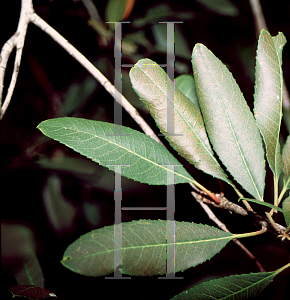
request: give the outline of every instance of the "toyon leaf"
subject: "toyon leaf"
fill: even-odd
[[[282,154],[283,164],[284,181],[284,185],[288,190],[290,187],[290,134],[287,138],[286,142],[283,148]]]
[[[239,184],[256,199],[263,200],[264,187],[265,183],[265,168],[264,153],[260,134],[252,114],[239,88],[232,75],[221,61],[209,50],[203,44],[198,44],[193,48],[192,61],[197,92],[207,132],[214,149],[223,163]]]
[[[195,181],[183,167],[166,148],[144,134],[140,132],[127,127],[121,126],[123,135],[114,135],[114,129],[120,126],[108,123],[77,118],[70,118],[66,117],[64,118],[50,119],[39,124],[37,128],[41,130],[47,136],[62,143],[103,166],[115,171],[128,178],[144,183],[155,185],[167,185],[167,172],[175,175],[175,184]],[[119,166],[122,165],[121,172]]]
[[[282,90],[283,84],[282,61],[282,49],[286,42],[285,36],[281,33],[275,37],[272,37],[267,31],[263,29],[260,34],[258,45],[256,61],[256,76],[254,101],[254,110],[256,120],[266,146],[266,154],[269,165],[275,177],[275,180],[278,180],[283,166],[280,148],[279,137],[282,115]]]
[[[12,293],[12,297],[25,297],[29,299],[39,299],[56,298],[57,296],[53,293],[48,290],[45,289],[34,285],[19,285],[12,287],[7,291],[10,291]]]
[[[185,291],[175,296],[172,300],[201,300],[216,299],[214,300],[222,299],[241,300],[250,298],[256,296],[268,286],[276,275],[286,268],[287,268],[287,265],[274,272],[254,273],[250,274],[234,275],[208,281],[197,285],[192,288]]]
[[[282,206],[284,218],[287,226],[290,226],[290,193],[289,196],[283,201]]]
[[[182,93],[176,87],[174,94],[174,104],[171,99],[167,99],[167,88],[173,91],[174,87],[170,78],[167,82],[167,76],[164,70],[156,63],[149,59],[140,59],[130,71],[130,77],[134,89],[141,99],[146,105],[161,131],[174,149],[197,168],[213,176],[221,179],[233,185],[224,172],[214,155],[209,142],[199,108]],[[174,108],[174,118],[168,118],[167,111],[169,104]],[[171,121],[174,126],[174,132],[167,134],[167,129]]]
[[[63,257],[62,264],[70,270],[83,275],[90,276],[104,276],[110,274],[115,271],[114,263],[114,248],[118,256],[122,249],[122,273],[134,276],[148,276],[166,274],[166,266],[167,242],[168,234],[174,235],[175,241],[175,256],[174,266],[175,272],[183,271],[189,268],[197,265],[209,259],[219,252],[235,235],[220,230],[216,228],[205,225],[175,221],[175,233],[170,231],[169,229],[173,221],[158,220],[140,220],[122,224],[122,247],[118,244],[114,246],[114,225],[94,230],[82,236],[68,247],[65,252]],[[174,262],[167,262],[172,266]]]

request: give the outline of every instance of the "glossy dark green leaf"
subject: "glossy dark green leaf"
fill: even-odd
[[[264,273],[258,273],[238,275],[234,275],[217,279],[211,280],[197,285],[192,288],[181,293],[175,296],[172,300],[206,300],[210,299],[219,300],[241,300],[246,299],[257,296],[258,294],[268,286],[276,275],[276,272],[266,272]]]
[[[223,63],[209,50],[203,44],[198,44],[193,48],[192,61],[197,92],[207,132],[214,149],[219,156],[222,162],[237,181],[247,191],[256,199],[263,200],[263,196],[265,183],[265,166],[264,153],[261,138],[253,116],[237,84],[232,75]]]
[[[57,118],[44,121],[37,126],[44,134],[62,143],[103,166],[122,174],[124,176],[143,183],[158,185],[167,185],[167,172],[173,173],[175,177],[175,183],[184,183],[191,182],[194,180],[183,167],[166,148],[141,132],[122,126],[121,126],[123,135],[114,135],[114,128],[120,128],[119,125],[112,124],[104,122],[88,120],[77,118]],[[121,172],[114,166],[123,165]],[[166,166],[170,165],[175,165],[174,170]]]
[[[290,193],[289,196],[283,201],[282,206],[284,218],[287,225],[288,226],[290,226]]]
[[[211,148],[205,129],[200,110],[195,104],[186,97],[176,87],[174,97],[174,135],[167,134],[167,104],[172,100],[167,99],[167,75],[163,69],[150,59],[140,59],[130,71],[130,77],[134,89],[139,96],[141,100],[145,103],[159,128],[174,149],[197,168],[213,176],[232,184],[222,169],[215,157]],[[169,79],[168,83],[173,90],[173,83]],[[173,123],[173,120],[168,121]]]
[[[134,276],[148,276],[166,274],[166,262],[167,236],[171,233],[170,229],[173,221],[157,220],[140,220],[122,224],[122,273]],[[104,276],[114,272],[114,225],[92,231],[82,236],[67,248],[61,261],[64,266],[73,271],[88,276]],[[235,235],[220,230],[216,228],[205,225],[175,221],[175,272],[182,271],[199,264],[209,259],[219,252]],[[121,251],[120,245],[116,245],[116,253]]]
[[[290,134],[287,138],[287,139],[282,151],[283,166],[284,182],[284,186],[289,189],[290,189]]]
[[[50,298],[56,298],[56,295],[48,290],[45,289],[34,285],[20,285],[12,287],[8,290],[12,293],[12,297],[24,297],[33,300],[40,300]]]
[[[183,74],[175,78],[175,87],[176,87],[190,100],[198,107],[199,107],[199,103],[195,85],[195,82],[193,76],[187,74]]]
[[[282,49],[286,42],[285,36],[281,33],[275,37],[272,37],[266,30],[262,30],[259,37],[256,61],[256,74],[254,111],[256,120],[266,146],[266,154],[269,165],[275,177],[275,180],[278,180],[282,169],[282,159],[279,140],[279,136],[282,116],[282,91],[283,83],[282,60]]]

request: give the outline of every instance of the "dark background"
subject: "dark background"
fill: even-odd
[[[112,97],[89,75],[87,71],[47,35],[31,23],[27,32],[17,84],[9,107],[1,123],[1,161],[2,177],[1,181],[2,251],[2,264],[1,293],[8,297],[6,290],[17,283],[12,274],[19,261],[13,255],[15,246],[21,254],[22,245],[34,246],[45,278],[45,287],[57,295],[59,299],[80,298],[84,299],[125,297],[129,299],[168,299],[200,281],[236,274],[259,272],[256,266],[234,243],[229,243],[222,251],[209,261],[175,276],[185,278],[181,280],[159,280],[155,278],[133,278],[129,280],[106,280],[102,278],[90,278],[76,274],[63,267],[60,262],[67,246],[81,235],[93,229],[114,224],[114,174],[41,134],[35,127],[43,120],[63,116],[71,116],[113,122],[114,102]],[[186,73],[192,74],[191,61],[191,51],[196,43],[203,43],[220,59],[226,64],[237,81],[250,107],[253,107],[255,57],[257,44],[253,19],[248,1],[233,1],[239,13],[234,16],[221,14],[202,5],[196,1],[148,1],[137,1],[128,20],[133,22],[122,26],[123,44],[129,43],[133,50],[129,52],[123,49],[122,63],[135,63],[141,58],[147,57],[161,64],[166,62],[166,49],[156,35],[158,21],[183,21],[176,30],[179,40],[176,44],[176,76]],[[34,1],[35,11],[101,70],[112,83],[114,79],[114,40],[108,40],[108,45],[102,45],[98,33],[88,24],[89,16],[81,1]],[[259,260],[267,271],[273,271],[290,261],[289,242],[282,242],[273,234],[267,233],[262,236],[249,238],[242,241]],[[166,206],[166,186],[147,186],[122,177],[123,206]],[[269,32],[273,35],[282,32],[290,40],[290,2],[286,0],[261,1]],[[189,185],[176,185],[176,220],[214,225],[191,196]],[[17,29],[21,1],[5,1],[0,10],[1,23],[0,46],[4,44]],[[289,272],[284,271],[255,299],[290,299]],[[248,219],[213,209],[216,214],[234,234],[258,230]],[[158,134],[155,123],[130,87],[128,68],[123,70],[123,93]],[[221,188],[216,180],[194,168],[171,150],[196,180],[214,192],[220,192]],[[166,219],[165,212],[127,211],[122,214],[124,222],[139,219]],[[286,84],[290,90],[290,47],[287,43],[283,51],[283,69]],[[15,53],[13,52],[9,60],[5,77],[4,96],[10,81]],[[141,129],[123,109],[123,125],[139,130]],[[265,201],[272,201],[272,177],[268,171]],[[94,1],[103,21],[107,19],[105,15],[107,1]],[[236,203],[237,197],[231,188],[223,184],[223,189],[229,199]],[[286,125],[282,122],[281,135],[282,144],[289,134]],[[12,244],[5,243],[11,231]],[[279,215],[277,222],[284,224],[283,217]],[[163,12],[165,16],[160,20],[156,15]],[[263,209],[254,205],[254,209],[262,213]],[[144,17],[155,15],[151,21]],[[19,227],[26,233],[19,234]],[[20,245],[16,242],[20,235]]]

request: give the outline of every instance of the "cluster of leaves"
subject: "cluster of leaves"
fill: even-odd
[[[261,134],[266,147],[267,160],[274,176],[275,195],[274,203],[277,207],[284,194],[290,187],[290,138],[288,137],[281,155],[279,137],[282,115],[282,88],[283,84],[282,63],[282,50],[286,40],[282,32],[274,38],[264,29],[260,35],[257,52],[254,112],[253,116],[233,76],[216,56],[202,44],[198,44],[193,48],[192,59],[194,78],[186,75],[177,78],[174,98],[167,97],[168,85],[173,85],[163,70],[154,62],[148,59],[140,59],[130,71],[130,78],[134,89],[140,98],[146,105],[160,130],[175,150],[198,169],[228,183],[242,196],[229,174],[253,197],[253,201],[263,204],[265,183],[265,162]],[[190,182],[202,188],[168,150],[144,134],[126,127],[121,127],[123,135],[114,135],[115,124],[75,118],[58,118],[42,122],[38,127],[44,134],[62,143],[94,161],[131,179],[147,184],[166,185],[168,174],[174,174],[175,184]],[[138,276],[162,275],[166,273],[166,249],[170,246],[166,241],[170,221],[142,220],[122,224],[122,245],[114,245],[114,225],[95,230],[81,237],[67,248],[62,261],[63,265],[75,272],[89,276],[104,276],[114,272],[118,265],[113,259],[120,252],[121,273]],[[201,263],[215,255],[233,238],[248,236],[252,234],[239,235],[229,234],[209,226],[183,222],[175,222],[175,256],[174,267],[176,272],[182,271]],[[268,285],[276,275],[289,265],[274,272],[233,276],[211,281],[184,292],[189,299],[198,292],[198,299],[205,299],[208,292],[217,297],[237,294],[244,298],[255,295]],[[174,108],[174,135],[167,133],[167,112],[168,100]],[[284,200],[283,209],[286,223],[289,229],[289,207],[290,197]],[[278,181],[282,170],[284,186],[278,196]],[[128,167],[116,170],[115,165],[128,165]],[[175,299],[185,299],[183,294],[179,294]],[[217,154],[226,171],[214,155]]]

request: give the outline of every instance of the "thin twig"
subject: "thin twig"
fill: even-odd
[[[227,229],[226,225],[219,220],[208,206],[207,204],[203,203],[204,202],[200,199],[200,195],[195,193],[196,192],[191,192],[193,196],[194,196],[196,200],[201,206],[211,220],[220,228],[224,231],[229,233],[231,232]],[[237,239],[232,239],[232,241],[238,245],[255,263],[261,272],[266,272],[266,270],[264,268],[254,255]]]
[[[31,16],[34,12],[32,4],[32,0],[23,0],[22,3],[20,17],[17,30],[13,36],[5,43],[2,49],[0,56],[0,103],[1,107],[0,118],[1,120],[8,107],[12,97],[16,83],[19,71],[22,53],[28,24],[29,24]],[[14,48],[16,48],[16,55],[15,59],[13,72],[8,90],[3,105],[2,104],[2,99],[4,84],[4,80],[5,72],[8,60]]]
[[[137,111],[120,92],[118,92],[115,88],[103,74],[73,46],[33,11],[32,0],[22,0],[21,14],[18,29],[16,33],[5,45],[2,50],[1,57],[1,73],[0,92],[2,96],[3,84],[5,71],[8,59],[14,47],[17,46],[17,51],[14,70],[12,78],[5,101],[1,109],[1,118],[2,118],[10,102],[15,86],[20,64],[22,51],[27,28],[29,22],[33,23],[40,28],[50,36],[84,67],[93,75],[116,100],[131,116],[147,135],[159,143],[163,144],[154,132]]]
[[[31,22],[38,26],[61,46],[74,58],[84,67],[90,72],[93,77],[99,81],[103,86],[130,115],[142,129],[146,134],[159,143],[162,144],[162,143],[151,128],[140,115],[138,112],[128,101],[102,73],[83,55],[64,38],[55,30],[41,18],[36,14],[34,14]]]
[[[0,88],[1,96],[3,91],[3,81],[8,58],[16,44],[19,51],[17,53],[17,58],[15,61],[15,75],[12,79],[10,84],[5,102],[1,110],[1,118],[2,118],[8,106],[11,99],[16,81],[20,63],[22,50],[28,23],[31,22],[40,28],[45,32],[60,45],[85,68],[92,74],[116,100],[131,116],[144,132],[146,134],[159,143],[163,145],[158,137],[137,111],[120,92],[119,93],[116,89],[102,73],[73,46],[55,30],[34,12],[32,4],[32,0],[22,0],[21,15],[17,32],[5,45],[2,50],[1,69],[2,73],[0,73],[1,77]],[[218,205],[220,201],[215,194],[207,190],[206,191],[207,195],[210,196]],[[21,44],[18,40],[21,35]],[[190,185],[193,186],[192,182]]]
[[[194,191],[191,192],[194,197],[200,201],[201,201],[206,204],[212,205],[218,208],[225,209],[230,212],[234,212],[235,213],[243,216],[247,216],[249,213],[253,214],[255,220],[260,226],[265,227],[270,229],[269,226],[271,225],[275,230],[275,232],[280,233],[288,239],[290,238],[289,233],[285,227],[273,221],[273,225],[268,219],[262,217],[259,215],[253,212],[249,211],[234,203],[233,203],[226,198],[225,198],[223,194],[215,194],[215,196],[219,199],[220,203],[218,204],[207,198],[203,196],[206,193],[200,193],[195,187],[195,189],[198,193],[192,192]]]

